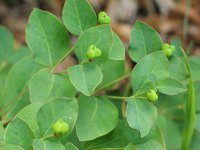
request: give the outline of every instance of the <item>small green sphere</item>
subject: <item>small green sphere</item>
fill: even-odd
[[[110,17],[108,16],[106,12],[102,11],[98,14],[98,22],[101,24],[109,24],[111,21]]]
[[[61,119],[57,120],[52,126],[52,129],[55,134],[64,134],[68,132],[69,130],[69,125]]]
[[[150,91],[146,93],[148,94],[146,94],[148,99],[153,102],[157,101],[158,97],[158,96],[155,90],[151,89],[152,90],[148,90]]]
[[[86,55],[89,59],[94,59],[95,57],[95,50],[91,49],[88,49]]]
[[[95,50],[95,57],[97,57],[97,58],[101,56],[101,50],[97,48]]]
[[[164,52],[167,57],[171,57],[173,53],[174,52],[170,49],[172,48],[166,48],[168,49],[164,49]]]
[[[93,45],[90,45],[88,46],[88,50],[95,50],[96,48],[96,46],[92,44]]]
[[[164,43],[163,45],[162,43],[162,50],[164,50],[170,48],[170,45],[168,43]]]

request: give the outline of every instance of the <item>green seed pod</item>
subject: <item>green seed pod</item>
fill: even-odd
[[[172,48],[168,48],[163,50],[167,57],[171,57],[173,53],[174,52],[170,49]]]
[[[101,24],[109,24],[111,21],[110,17],[105,13],[107,12],[101,11],[98,15],[98,22]]]
[[[67,133],[69,129],[69,125],[61,119],[57,120],[52,126],[52,130],[53,130],[55,134],[63,134]]]
[[[96,46],[94,45],[89,45],[88,48],[88,50],[92,49],[90,50],[95,50],[96,48]]]
[[[100,57],[101,55],[101,50],[97,48],[95,50],[95,57]]]
[[[153,102],[157,101],[158,97],[158,96],[155,90],[151,89],[152,90],[148,90],[150,91],[146,93],[148,94],[146,94],[148,99]]]
[[[87,49],[89,50],[87,51],[86,56],[90,59],[94,59],[95,57],[95,50],[91,49]]]
[[[162,43],[162,50],[164,50],[170,48],[170,45],[168,43],[164,43],[163,45]]]

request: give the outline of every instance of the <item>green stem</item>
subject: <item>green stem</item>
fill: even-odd
[[[86,57],[84,58],[83,59],[80,63],[82,65],[88,62],[90,60]]]
[[[126,85],[124,91],[123,96],[126,97],[130,94],[129,93],[131,86],[131,82],[129,81]],[[121,108],[122,110],[122,115],[124,119],[126,116],[126,107],[127,103],[128,102],[124,101],[123,100]]]
[[[51,135],[41,138],[41,140],[44,140],[48,138],[55,137],[54,135]]]
[[[105,98],[106,98],[119,100],[123,100],[127,98],[129,97],[122,97],[124,96],[120,97],[122,96],[118,96],[104,95],[97,95]]]
[[[195,108],[195,98],[194,87],[192,77],[190,70],[189,62],[187,57],[183,49],[182,50],[185,61],[186,66],[189,76],[188,93],[188,97],[186,103],[185,117],[185,121],[183,133],[182,138],[182,143],[181,150],[188,150],[191,142],[194,130],[196,117]]]

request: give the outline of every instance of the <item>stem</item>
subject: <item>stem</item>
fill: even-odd
[[[191,142],[194,130],[195,122],[196,118],[195,109],[195,98],[194,87],[192,77],[190,70],[189,62],[187,57],[183,49],[180,50],[182,50],[186,65],[187,70],[189,74],[189,78],[188,91],[188,98],[186,102],[186,106],[185,119],[185,123],[182,138],[182,143],[181,150],[188,150]]]
[[[44,140],[48,138],[55,137],[54,135],[51,135],[41,138],[41,140]]]
[[[129,90],[130,92],[131,85],[130,80],[125,87],[123,96],[127,97],[129,94]],[[122,115],[124,119],[126,116],[126,107],[127,103],[128,102],[124,101],[123,100],[121,108],[122,110]]]
[[[80,63],[82,65],[88,62],[90,60],[86,57],[84,58],[83,59]]]
[[[124,96],[120,97],[122,96],[118,96],[104,95],[98,95],[105,98],[106,98],[119,100],[123,100],[127,98],[130,98],[128,97],[122,97]]]

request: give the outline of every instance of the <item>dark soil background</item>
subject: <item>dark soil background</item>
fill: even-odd
[[[97,13],[102,10],[106,10],[112,19],[112,27],[117,34],[119,35],[126,45],[128,45],[129,37],[130,33],[133,23],[137,20],[141,20],[149,24],[158,31],[159,31],[163,38],[164,42],[170,42],[170,40],[174,38],[178,38],[183,42],[183,46],[186,50],[189,46],[192,50],[191,53],[196,55],[200,55],[200,0],[89,0],[92,5]],[[34,7],[49,11],[53,13],[60,18],[62,14],[62,10],[65,0],[0,0],[0,24],[5,26],[12,31],[15,37],[16,41],[16,47],[20,47],[21,45],[25,44],[25,29],[28,19],[30,13]]]

